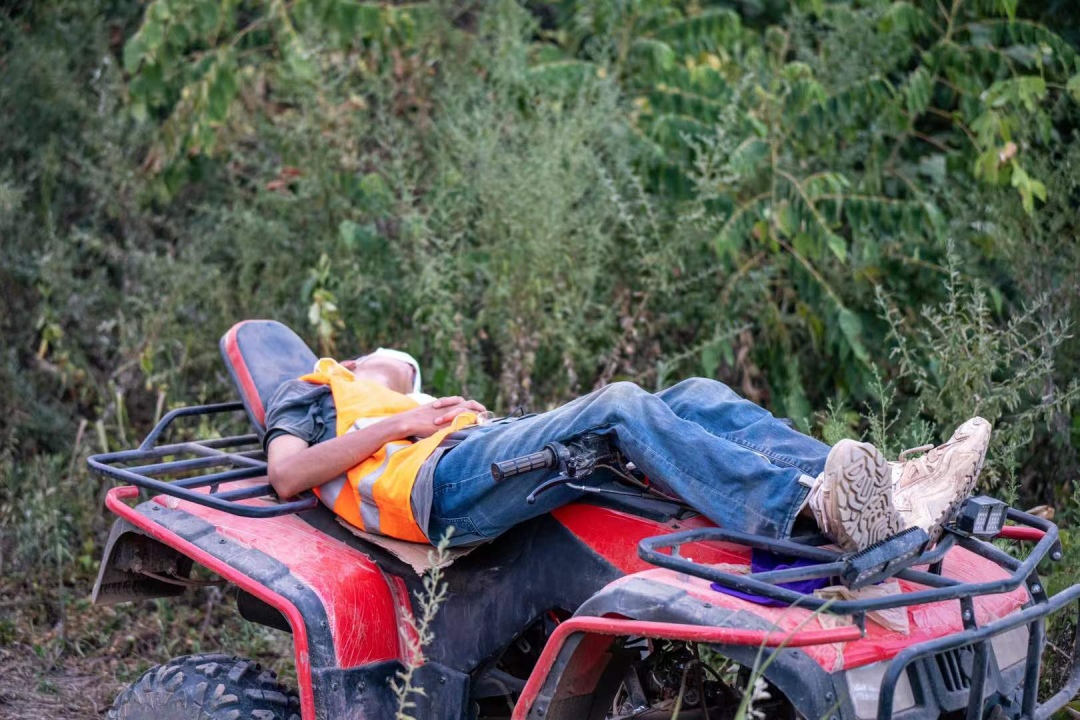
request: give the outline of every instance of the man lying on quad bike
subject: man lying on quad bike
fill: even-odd
[[[310,374],[281,385],[267,407],[265,441],[270,482],[281,498],[311,489],[343,519],[362,530],[417,542],[437,541],[453,528],[451,545],[467,545],[495,538],[517,524],[579,499],[587,489],[564,483],[522,502],[529,491],[549,483],[559,471],[542,467],[501,481],[492,469],[499,461],[540,451],[547,445],[587,436],[607,436],[658,492],[680,498],[721,527],[774,538],[788,538],[800,513],[813,519],[824,535],[849,551],[861,550],[911,527],[922,527],[934,542],[974,487],[991,437],[989,422],[977,417],[962,424],[948,441],[917,459],[888,464],[877,447],[845,439],[832,448],[795,430],[719,382],[697,377],[654,395],[629,382],[614,383],[547,413],[491,420],[481,403],[459,397],[434,398],[420,393],[421,373],[415,358],[399,351],[382,349],[344,364],[322,358]]]
[[[134,447],[91,456],[91,470],[125,484],[107,491],[105,504],[116,516],[92,596],[95,605],[168,597],[208,584],[225,584],[243,618],[291,634],[297,693],[252,661],[223,654],[184,655],[150,669],[119,695],[108,717],[132,720],[344,720],[393,718],[402,704],[392,682],[409,666],[414,717],[433,720],[643,720],[657,718],[731,720],[751,696],[758,716],[842,720],[953,718],[1048,719],[1080,693],[1080,631],[1069,644],[1059,636],[1080,623],[1065,617],[1047,638],[1047,619],[1080,601],[1080,583],[1049,595],[1040,569],[1064,557],[1056,525],[987,497],[968,497],[987,451],[989,424],[975,417],[920,459],[889,464],[873,446],[844,440],[832,449],[794,430],[717,382],[691,379],[655,395],[619,382],[545,414],[496,419],[471,400],[421,396],[417,363],[404,354],[381,350],[351,362],[321,361],[294,332],[274,321],[250,320],[232,326],[219,345],[240,401],[174,408]],[[437,542],[452,526],[459,546],[439,569],[443,594],[419,653],[412,619],[428,605],[431,587],[420,543]],[[218,430],[203,438],[174,434],[181,420],[195,418]],[[1061,657],[1070,648],[1071,668],[1041,674],[1044,647]],[[227,417],[245,410],[252,432],[222,436]]]

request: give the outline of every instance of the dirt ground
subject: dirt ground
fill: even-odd
[[[233,598],[214,587],[201,588],[167,601],[146,601],[108,606],[93,606],[89,599],[92,575],[72,578],[64,588],[66,604],[57,603],[55,588],[33,579],[0,572],[0,675],[0,720],[85,720],[105,717],[116,695],[148,669],[177,656],[207,652],[227,652],[252,659],[280,673],[285,683],[295,686],[290,635],[240,620]]]
[[[103,717],[123,683],[109,681],[110,672],[107,660],[66,656],[54,665],[27,646],[18,642],[0,648],[0,718],[7,720],[80,720]]]

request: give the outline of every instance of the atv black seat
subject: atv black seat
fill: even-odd
[[[221,339],[219,345],[221,353],[250,419],[260,437],[265,431],[265,411],[270,399],[283,382],[296,378],[311,371],[317,359],[315,355],[301,338],[287,326],[272,320],[248,320],[235,324]]]

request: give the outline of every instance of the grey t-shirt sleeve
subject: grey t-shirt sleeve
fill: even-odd
[[[266,430],[263,440],[264,449],[268,448],[271,441],[282,434],[288,434],[302,439],[310,445],[334,437],[336,433],[336,414],[329,386],[310,383],[300,380],[291,380],[282,384],[274,394],[268,404],[265,418]]]

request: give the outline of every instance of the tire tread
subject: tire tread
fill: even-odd
[[[279,682],[275,673],[250,660],[222,654],[202,654],[178,657],[144,672],[142,676],[119,694],[107,714],[108,720],[299,720],[299,698],[295,691]]]

